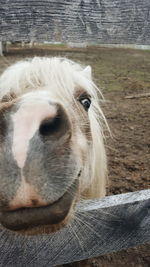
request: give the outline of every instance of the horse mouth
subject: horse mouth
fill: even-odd
[[[79,181],[77,178],[64,194],[63,196],[53,203],[46,206],[39,207],[33,208],[21,208],[16,210],[10,211],[4,211],[0,213],[0,223],[6,228],[13,231],[22,231],[31,230],[35,228],[43,226],[50,227],[59,224],[65,220],[77,196]]]

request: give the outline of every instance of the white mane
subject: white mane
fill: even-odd
[[[88,188],[83,195],[91,197],[105,196],[106,165],[106,158],[104,146],[103,141],[103,122],[105,122],[104,116],[99,104],[97,93],[97,88],[93,82],[91,78],[91,72],[90,67],[86,67],[85,69],[79,65],[67,59],[63,58],[44,58],[36,57],[31,60],[19,62],[10,67],[1,75],[0,80],[0,99],[9,94],[14,93],[18,96],[31,91],[36,90],[49,90],[49,84],[53,91],[54,95],[60,99],[70,109],[72,108],[67,104],[74,99],[74,92],[79,88],[84,88],[92,97],[92,104],[88,112],[90,121],[92,136],[92,146],[89,165],[90,163],[92,167],[92,174],[90,181],[86,181]]]

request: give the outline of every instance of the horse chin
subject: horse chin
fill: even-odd
[[[75,206],[78,200],[79,192],[79,181],[77,178],[65,193],[63,196],[59,198],[55,203],[39,208],[27,208],[19,209],[16,211],[12,211],[4,212],[1,221],[3,227],[18,234],[27,235],[48,234],[57,231],[69,223],[74,214]],[[44,220],[42,219],[44,215]]]
[[[27,236],[42,235],[53,233],[58,231],[62,228],[69,224],[73,218],[74,217],[75,209],[75,205],[77,201],[75,199],[65,219],[60,222],[56,224],[48,225],[35,226],[35,227],[25,229],[17,231],[15,231],[16,234],[21,235]]]

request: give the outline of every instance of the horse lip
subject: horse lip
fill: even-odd
[[[77,178],[64,194],[63,196],[53,203],[46,206],[30,208],[23,208],[13,211],[4,211],[0,213],[0,222],[4,227],[14,231],[16,231],[34,228],[34,227],[44,225],[50,225],[57,224],[64,220],[67,215],[68,214],[75,196],[78,189],[79,182]],[[71,189],[71,194],[70,192]]]

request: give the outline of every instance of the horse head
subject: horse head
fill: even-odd
[[[64,58],[39,58],[37,57],[30,60],[19,62],[6,69],[0,78],[0,188],[0,223],[5,227],[11,230],[19,232],[31,233],[43,231],[54,231],[69,222],[73,215],[76,203],[82,198],[86,197],[93,198],[103,196],[105,192],[106,160],[103,138],[102,125],[105,120],[103,113],[100,107],[97,92],[97,88],[92,80],[90,66],[84,68],[77,64]]]

